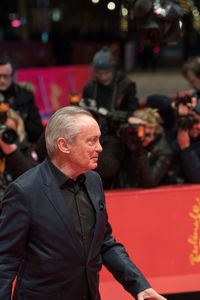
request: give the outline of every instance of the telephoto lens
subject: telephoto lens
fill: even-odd
[[[16,131],[6,126],[5,124],[1,124],[0,127],[0,136],[3,141],[8,144],[12,144],[16,143],[18,139],[18,135],[17,135]]]

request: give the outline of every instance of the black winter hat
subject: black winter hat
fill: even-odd
[[[95,70],[95,71],[104,70],[110,70],[114,69],[115,65],[115,61],[108,47],[104,47],[94,55],[93,62],[93,66]]]

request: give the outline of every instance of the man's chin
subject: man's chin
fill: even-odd
[[[92,170],[97,168],[98,165],[97,161],[96,163],[92,163],[91,166],[91,168]]]

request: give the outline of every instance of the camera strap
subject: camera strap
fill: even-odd
[[[4,157],[2,158],[0,158],[0,177],[3,177],[4,175],[5,168],[6,162],[6,158]]]

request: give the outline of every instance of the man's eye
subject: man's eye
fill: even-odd
[[[93,140],[90,140],[89,143],[91,145],[95,143],[97,141]]]

